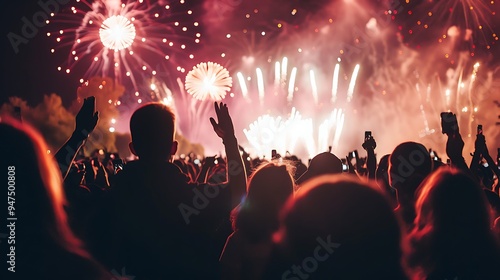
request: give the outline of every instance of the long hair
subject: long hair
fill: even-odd
[[[286,165],[279,165],[273,162],[265,163],[257,168],[249,178],[247,195],[244,201],[232,211],[231,216],[233,230],[239,230],[247,236],[250,240],[257,241],[268,238],[270,239],[272,233],[279,227],[279,223],[278,219],[280,210],[288,198],[293,194],[294,184],[293,176],[288,170]]]
[[[499,260],[499,246],[491,229],[492,221],[483,190],[473,179],[457,169],[441,167],[423,182],[416,204],[416,217],[414,223],[414,228],[407,238],[405,246],[406,253],[405,262],[414,279],[425,279],[435,277],[454,277],[470,279],[489,279],[490,274]]]
[[[14,190],[16,209],[11,215],[17,217],[16,230],[17,243],[16,249],[21,251],[18,258],[21,263],[25,260],[26,269],[35,265],[33,261],[38,262],[42,258],[58,252],[67,252],[85,259],[91,259],[89,254],[83,247],[82,243],[73,233],[68,224],[67,217],[65,210],[66,200],[62,185],[62,178],[54,160],[48,153],[48,149],[40,134],[28,125],[20,123],[7,117],[1,117],[0,122],[0,153],[2,157],[2,171],[11,170],[14,188],[8,190]]]
[[[307,181],[297,192],[294,198],[290,198],[283,208],[280,230],[274,235],[274,239],[280,252],[276,262],[271,265],[271,270],[283,275],[286,270],[289,276],[294,273],[292,267],[298,263],[309,270],[309,279],[407,279],[400,261],[402,254],[400,246],[401,229],[397,219],[387,199],[376,185],[362,181],[349,175],[323,175]],[[312,270],[306,260],[316,264]]]

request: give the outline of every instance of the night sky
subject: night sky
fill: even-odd
[[[22,36],[22,28],[24,24],[21,19],[25,17],[29,19],[37,12],[41,10],[36,1],[25,1],[10,1],[6,3],[2,3],[4,13],[3,17],[2,32],[2,51],[3,83],[4,87],[1,101],[5,102],[8,96],[18,96],[26,100],[32,105],[36,104],[42,100],[44,94],[48,94],[53,92],[60,93],[67,105],[76,96],[74,90],[68,90],[76,88],[76,84],[73,84],[62,76],[56,71],[55,67],[50,67],[55,63],[49,56],[47,39],[44,35],[45,27],[39,28],[38,33],[25,44],[21,44],[17,54],[12,46],[7,35],[9,31]]]

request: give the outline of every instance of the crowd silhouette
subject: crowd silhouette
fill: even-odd
[[[16,186],[15,273],[4,269],[12,279],[134,279],[138,280],[183,279],[447,279],[500,279],[500,203],[499,190],[500,162],[491,155],[482,131],[478,130],[472,161],[467,163],[463,155],[464,142],[452,115],[442,115],[443,133],[447,136],[446,151],[449,161],[444,164],[428,147],[416,142],[402,142],[377,161],[375,138],[367,132],[363,143],[358,143],[366,151],[366,157],[354,152],[344,157],[325,151],[305,163],[294,155],[274,154],[272,159],[253,158],[238,142],[228,106],[223,103],[214,103],[215,118],[208,120],[225,148],[225,156],[177,155],[178,144],[174,137],[176,116],[168,106],[161,103],[148,103],[137,109],[130,119],[130,150],[137,158],[128,162],[115,153],[96,153],[86,156],[80,151],[99,120],[94,97],[85,99],[75,121],[74,133],[55,155],[48,154],[44,140],[30,125],[8,116],[0,116],[0,148],[2,171],[15,169]],[[12,245],[6,240],[0,243],[3,259]],[[2,219],[7,221],[6,212],[2,210]]]

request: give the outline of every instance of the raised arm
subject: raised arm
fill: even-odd
[[[210,121],[216,134],[223,140],[227,159],[227,183],[231,191],[232,203],[233,207],[237,206],[246,193],[246,171],[241,156],[240,156],[238,143],[235,135],[233,123],[228,110],[227,105],[222,103],[218,104],[215,102],[214,106],[218,122],[216,122],[214,118],[210,118]]]
[[[467,173],[471,173],[468,167],[462,154],[464,145],[464,142],[460,134],[457,129],[457,131],[448,134],[448,138],[446,144],[446,152],[451,161],[451,165],[455,166],[455,167],[460,169]]]
[[[498,178],[500,178],[500,170],[495,162],[491,156],[488,149],[484,135],[483,136],[482,134],[477,137],[475,145],[475,150],[474,157],[477,152],[479,152],[486,161],[487,162],[489,167],[494,173],[497,177]],[[500,184],[496,184],[494,192],[498,194],[499,192]]]
[[[365,141],[362,145],[362,146],[367,152],[367,160],[366,164],[368,173],[368,178],[373,179],[375,179],[376,170],[377,166],[375,153],[376,143],[374,138],[370,136]]]
[[[80,149],[83,145],[88,136],[94,129],[97,124],[98,118],[98,112],[95,111],[95,97],[92,96],[85,99],[81,108],[76,117],[76,126],[74,131],[71,136],[61,148],[56,152],[55,157],[62,175],[65,178],[74,159]]]

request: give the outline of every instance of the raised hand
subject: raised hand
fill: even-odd
[[[484,135],[482,134],[478,134],[476,139],[475,142],[475,154],[476,152],[486,157],[487,156],[489,156],[489,152],[486,145],[486,141]]]
[[[234,127],[230,116],[228,110],[227,105],[222,103],[218,104],[215,101],[214,105],[216,114],[217,115],[218,123],[211,116],[210,121],[214,130],[218,136],[224,140],[234,138]]]
[[[448,138],[446,144],[446,152],[448,156],[451,160],[463,158],[462,155],[463,148],[464,146],[464,142],[460,134],[458,133],[454,133],[456,134],[452,134],[448,135]]]
[[[89,134],[93,131],[97,124],[98,120],[98,113],[95,109],[95,99],[94,95],[84,99],[83,105],[76,116],[76,123],[75,134],[84,138],[88,137]]]
[[[368,137],[370,138],[366,139],[362,145],[362,147],[366,150],[371,149],[375,149],[376,147],[376,142],[374,138],[372,137]]]

